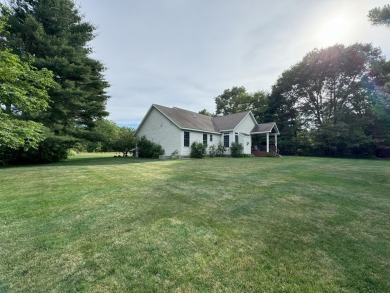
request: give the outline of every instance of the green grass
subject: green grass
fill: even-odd
[[[110,158],[103,155],[80,155],[61,163],[48,165],[0,169],[0,292],[390,292],[390,161],[287,157],[279,158],[221,158],[197,160],[178,160],[156,161],[127,158]]]

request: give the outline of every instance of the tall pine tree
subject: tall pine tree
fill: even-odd
[[[89,57],[92,49],[87,45],[94,37],[95,26],[85,21],[72,0],[11,0],[10,5],[11,11],[7,28],[7,34],[0,39],[24,60],[32,60],[32,65],[39,69],[46,68],[54,72],[54,79],[59,85],[48,92],[51,99],[48,111],[28,118],[44,124],[51,129],[57,135],[72,134],[81,129],[88,129],[94,126],[95,121],[108,115],[105,108],[108,97],[105,90],[109,86],[103,75],[104,67],[102,63]]]

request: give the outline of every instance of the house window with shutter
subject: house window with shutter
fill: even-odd
[[[203,143],[206,147],[207,145],[207,134],[203,134]]]
[[[184,147],[189,147],[190,145],[190,132],[184,132]]]

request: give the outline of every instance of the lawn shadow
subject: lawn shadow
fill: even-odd
[[[156,159],[147,159],[128,157],[81,157],[79,158],[75,157],[71,157],[64,161],[56,163],[52,165],[67,166],[99,166],[118,165],[135,164],[139,164],[159,161]]]

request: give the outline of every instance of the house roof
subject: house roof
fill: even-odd
[[[199,131],[215,132],[217,133],[224,130],[232,130],[247,116],[250,111],[232,114],[224,116],[220,116],[212,117],[194,112],[175,107],[171,108],[159,105],[154,104],[153,106],[157,109],[180,128],[184,129],[201,130]]]
[[[279,132],[275,122],[269,122],[271,123],[266,123],[254,125],[256,126],[252,129],[251,134],[252,134],[271,133],[274,129],[275,133],[279,134]]]
[[[153,106],[180,128],[185,129],[199,130],[203,131],[212,132],[219,132],[215,128],[212,121],[212,117],[205,115],[200,114],[186,110],[174,107],[175,108],[170,108],[163,106],[154,104]]]
[[[251,111],[244,111],[246,112],[242,112],[228,115],[224,116],[217,116],[212,118],[212,121],[215,127],[218,131],[229,130],[231,130],[235,128],[250,112]]]
[[[256,123],[255,119],[251,113],[251,111],[247,111],[223,116],[212,117],[176,107],[171,108],[155,104],[154,103],[144,118],[137,130],[138,131],[148,115],[153,108],[157,109],[161,113],[171,121],[178,127],[182,129],[195,130],[205,132],[218,133],[222,131],[227,131],[235,129],[247,115],[251,115],[255,123]],[[256,124],[251,133],[251,134],[272,132],[273,128],[278,135],[279,133],[276,125],[273,121],[272,123]]]

